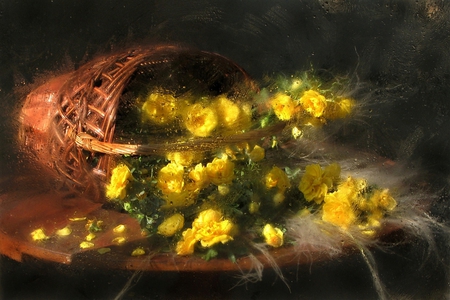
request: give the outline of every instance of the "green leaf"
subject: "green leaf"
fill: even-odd
[[[205,255],[204,254],[203,259],[205,259],[207,261],[211,260],[211,259],[216,257],[218,254],[218,252],[214,249],[209,249]]]

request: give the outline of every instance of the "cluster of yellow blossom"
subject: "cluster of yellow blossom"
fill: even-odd
[[[123,164],[119,164],[119,165],[115,167],[112,171],[110,182],[106,187],[106,194],[107,198],[112,199],[118,199],[123,200],[126,196],[126,187],[129,181],[133,178],[131,172],[127,166]]]
[[[176,98],[170,94],[158,92],[148,94],[142,108],[143,120],[156,124],[163,125],[169,125],[179,118],[186,129],[195,136],[202,137],[210,136],[215,129],[219,129],[224,133],[228,130],[235,132],[246,129],[250,126],[252,112],[251,111],[251,106],[247,104],[239,105],[229,99],[225,96],[221,95],[213,99],[203,98],[197,100],[186,98]]]
[[[296,100],[287,94],[283,93],[277,93],[268,101],[278,119],[285,121],[291,120],[295,117],[299,118],[302,117],[301,113],[306,113],[305,124],[320,125],[324,123],[326,119],[333,120],[347,117],[351,112],[354,105],[354,101],[347,98],[339,100],[332,99],[328,99],[318,91],[310,89],[303,92],[303,93],[299,100]]]
[[[273,247],[279,247],[283,245],[284,241],[284,235],[282,231],[278,228],[274,227],[270,224],[266,224],[264,228],[263,229],[263,235],[267,244]]]
[[[319,164],[308,165],[305,169],[305,173],[301,179],[298,188],[302,192],[304,196],[307,201],[315,201],[318,205],[322,202],[325,196],[333,187],[338,181],[340,177],[340,167],[338,164],[334,163],[326,167],[324,171]]]
[[[157,182],[157,186],[169,202],[171,207],[184,206],[189,206],[195,202],[196,193],[207,186],[212,183],[218,186],[230,184],[234,178],[234,163],[230,160],[229,160],[227,155],[224,155],[220,158],[215,158],[205,166],[200,163],[188,169],[187,178],[189,182],[185,184],[185,167],[175,162],[171,162],[161,169],[158,174]]]
[[[176,249],[177,255],[188,255],[192,254],[196,243],[200,242],[203,247],[210,247],[218,243],[224,244],[233,239],[234,224],[229,219],[224,219],[221,212],[211,209],[202,211],[192,224],[192,228],[186,229],[182,234],[182,239],[177,244]]]
[[[322,220],[331,223],[344,229],[348,229],[352,225],[357,225],[366,233],[373,233],[372,229],[380,226],[382,218],[387,211],[392,211],[396,206],[396,200],[390,195],[388,190],[376,190],[371,193],[367,193],[367,182],[363,179],[355,179],[349,176],[346,181],[342,182],[338,187],[336,191],[328,194],[324,198],[324,203],[322,209]]]
[[[266,174],[265,179],[265,186],[269,189],[277,187],[277,192],[274,197],[274,201],[275,205],[277,205],[283,202],[285,198],[284,194],[286,190],[286,189],[290,188],[291,185],[286,173],[278,167],[275,166]]]
[[[395,208],[397,204],[394,198],[390,194],[388,190],[380,190],[372,188],[368,188],[366,180],[349,177],[344,181],[338,185],[334,192],[330,192],[330,186],[335,183],[339,168],[334,165],[328,172],[321,170],[320,166],[316,165],[306,167],[308,176],[304,184],[308,188],[305,195],[305,199],[315,200],[319,205],[323,200],[322,213],[322,220],[340,227],[346,230],[353,225],[357,225],[364,233],[373,234],[373,229],[380,226],[381,220],[384,216],[386,212],[391,211]],[[310,198],[306,198],[307,194]]]
[[[314,201],[318,204],[323,204],[321,208],[322,216],[322,220],[340,227],[346,229],[353,225],[357,225],[365,233],[374,233],[373,228],[379,227],[382,219],[387,211],[392,211],[396,206],[396,200],[390,195],[388,190],[379,190],[373,187],[369,187],[366,180],[349,177],[345,180],[340,180],[340,166],[335,163],[323,169],[318,164],[308,165],[305,169],[305,173],[301,179],[299,185],[299,189],[303,194],[307,201]]]

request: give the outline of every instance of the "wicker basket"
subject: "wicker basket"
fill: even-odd
[[[20,141],[35,154],[37,159],[70,180],[77,189],[85,191],[93,188],[98,199],[102,199],[104,194],[98,192],[109,173],[111,156],[120,154],[147,155],[170,149],[211,148],[226,140],[220,137],[192,139],[188,141],[182,141],[169,138],[152,143],[140,144],[136,140],[123,142],[124,139],[117,137],[116,122],[117,116],[127,99],[126,92],[149,85],[162,87],[175,93],[187,92],[196,93],[208,93],[212,95],[224,94],[242,97],[242,93],[254,92],[257,88],[243,69],[229,60],[217,54],[172,46],[137,48],[96,59],[73,72],[51,80],[28,95],[20,116],[21,122]],[[236,140],[236,137],[228,137],[229,141]],[[250,138],[244,135],[237,139]]]

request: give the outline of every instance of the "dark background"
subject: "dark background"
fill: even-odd
[[[17,157],[14,145],[17,120],[16,111],[24,97],[31,89],[49,77],[73,70],[94,57],[138,44],[173,43],[219,53],[237,62],[257,80],[268,74],[289,74],[312,67],[351,77],[365,103],[357,121],[350,124],[335,137],[337,142],[405,163],[411,171],[419,171],[426,178],[430,190],[438,196],[430,211],[433,215],[444,222],[448,213],[447,183],[450,172],[450,102],[450,4],[445,1],[312,1],[236,1],[176,1],[108,0],[102,1],[22,0],[0,2],[0,173],[6,177],[17,172]],[[377,297],[368,269],[358,254],[334,260],[285,270],[292,292],[268,270],[264,275],[264,281],[230,290],[236,281],[232,274],[144,273],[134,277],[132,287],[123,295],[125,299],[209,298],[216,299],[289,299],[373,299]],[[0,296],[7,299],[110,299],[117,296],[133,273],[115,270],[104,270],[91,266],[62,266],[30,259],[21,264],[2,257],[1,263]],[[427,257],[425,245],[418,240],[390,248],[388,252],[374,250],[381,279],[393,299],[443,299],[449,296],[447,257]],[[437,248],[446,249],[446,237],[437,235]]]

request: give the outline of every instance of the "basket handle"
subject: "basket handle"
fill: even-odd
[[[221,137],[221,136],[210,138],[198,138],[186,141],[160,144],[127,144],[104,142],[98,140],[86,132],[76,134],[75,139],[75,144],[85,150],[104,154],[117,155],[146,155],[163,154],[169,151],[207,151],[228,144],[253,141],[259,139],[278,133],[285,127],[286,123],[285,122],[281,122],[268,127],[230,136]]]

